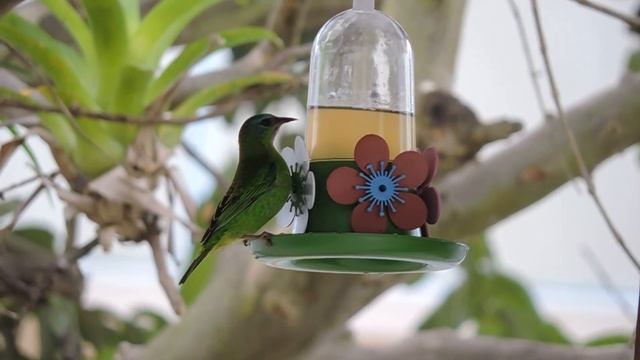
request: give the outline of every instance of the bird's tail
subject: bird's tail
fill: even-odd
[[[209,253],[209,251],[203,249],[200,253],[193,261],[182,277],[178,284],[182,285],[185,282],[190,275],[196,268],[206,257]]]

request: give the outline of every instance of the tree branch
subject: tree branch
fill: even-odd
[[[400,276],[388,276],[372,278],[357,276],[303,273],[270,269],[252,260],[248,250],[232,246],[219,256],[212,281],[192,306],[180,323],[168,329],[150,343],[146,357],[158,359],[186,356],[192,358],[220,358],[251,359],[259,356],[264,360],[287,358],[303,349],[319,334],[345,321],[366,303],[395,283],[406,279]],[[470,163],[451,173],[438,184],[443,200],[443,212],[439,223],[432,228],[435,236],[457,239],[476,233],[537,201],[567,181],[562,165],[562,158],[571,158],[571,151],[564,145],[540,146],[558,126],[547,124],[512,146],[487,161]],[[640,141],[640,106],[636,94],[640,93],[640,77],[603,93],[568,111],[567,119],[583,149],[587,166],[591,169],[612,155]],[[249,338],[253,340],[241,346],[225,346],[227,339]],[[231,289],[228,284],[245,284]],[[206,341],[213,337],[220,341]]]
[[[322,344],[303,357],[304,360],[338,359],[345,360],[378,360],[391,359],[414,360],[483,360],[487,359],[498,360],[571,360],[575,359],[588,360],[629,360],[633,351],[629,347],[623,346],[598,347],[586,348],[555,345],[517,339],[505,339],[481,336],[469,339],[462,338],[452,331],[444,330],[437,330],[420,333],[390,348],[380,349],[369,349],[356,346],[350,341],[330,341]]]
[[[160,241],[159,234],[153,230],[148,236],[148,242],[152,251],[154,263],[156,267],[156,271],[160,284],[168,298],[174,311],[178,315],[184,314],[186,307],[181,297],[180,292],[172,278],[169,274],[167,268],[163,250]]]
[[[640,19],[636,17],[630,16],[619,12],[614,9],[608,7],[603,5],[597,4],[589,0],[572,0],[579,4],[597,11],[609,16],[613,17],[626,23],[634,30],[640,30]]]
[[[553,101],[555,105],[559,121],[567,138],[571,150],[577,164],[578,169],[597,208],[614,238],[630,260],[640,272],[640,263],[634,256],[622,235],[615,226],[608,212],[605,208],[598,194],[590,172],[586,164],[575,136],[566,119],[564,110],[561,104],[560,97],[554,74],[552,70],[549,58],[544,34],[539,13],[537,0],[531,0],[531,4],[535,22],[540,48],[548,78]]]
[[[448,175],[437,184],[443,200],[443,212],[439,223],[431,228],[437,236],[454,239],[461,239],[468,235],[477,233],[539,200],[566,182],[567,178],[562,165],[565,160],[575,169],[575,164],[571,150],[564,144],[546,144],[551,133],[561,131],[559,123],[555,122],[541,127],[534,131],[517,143],[483,162],[471,162]],[[640,141],[640,105],[636,94],[640,93],[640,78],[636,77],[620,84],[615,88],[603,92],[568,110],[566,116],[568,124],[573,130],[584,157],[587,168],[592,169],[609,157]]]

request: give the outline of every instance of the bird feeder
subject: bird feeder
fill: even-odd
[[[464,259],[467,249],[465,245],[426,236],[425,223],[437,221],[439,197],[429,184],[435,174],[438,154],[433,151],[415,152],[413,57],[407,34],[397,22],[374,8],[374,0],[354,0],[353,8],[335,16],[324,25],[316,36],[311,53],[307,112],[306,150],[301,140],[296,141],[296,149],[284,149],[283,155],[291,165],[294,188],[289,206],[301,220],[292,233],[272,236],[270,243],[257,241],[251,242],[252,251],[258,259],[274,267],[306,271],[345,273],[403,273],[445,269],[457,265]],[[304,179],[312,184],[305,187]]]

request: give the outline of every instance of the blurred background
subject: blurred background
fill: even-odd
[[[470,256],[460,267],[395,284],[349,318],[348,326],[358,344],[373,347],[391,346],[412,337],[418,329],[455,328],[460,336],[487,335],[524,338],[545,342],[587,344],[592,342],[628,344],[635,328],[640,278],[637,270],[615,242],[581,180],[573,178],[525,208],[495,222],[479,234],[454,239],[470,243]],[[457,55],[452,57],[451,83],[442,86],[439,80],[419,79],[418,89],[443,88],[469,107],[483,124],[520,122],[522,130],[514,126],[464,162],[480,163],[506,151],[545,125],[545,116],[537,104],[517,25],[509,1],[463,1]],[[551,60],[564,107],[571,109],[637,75],[629,74],[629,57],[640,48],[640,38],[625,23],[570,1],[540,0],[540,7]],[[108,252],[100,246],[78,261],[84,281],[80,302],[85,309],[107,311],[126,321],[147,312],[160,318],[158,328],[180,321],[158,281],[151,250],[139,242],[115,242]],[[237,132],[243,120],[258,111],[305,119],[305,91],[289,94],[239,103],[232,113],[187,125],[181,139],[213,168],[229,175],[237,160]],[[615,224],[636,256],[640,256],[640,151],[637,144],[625,148],[603,161],[593,173],[598,191]],[[21,215],[15,229],[43,229],[50,234],[56,251],[63,251],[66,237],[65,206],[54,194],[40,194]],[[214,203],[220,183],[180,146],[166,163],[182,172],[186,191],[200,205]],[[225,69],[252,48],[245,46],[238,49],[221,49],[209,54],[189,70],[189,77]],[[548,109],[553,109],[542,65],[529,1],[517,1]],[[193,253],[190,230],[176,224],[173,228],[176,262],[167,257],[169,272],[174,279],[180,276]],[[29,154],[18,150],[0,171],[0,190],[34,174]],[[33,135],[27,141],[45,174],[58,168],[46,142]],[[95,239],[98,225],[81,214],[77,228],[78,247]],[[600,0],[601,4],[627,14],[635,14],[640,4],[631,0]],[[32,183],[4,195],[5,202],[27,198],[40,184]],[[280,143],[288,144],[292,134],[304,134],[304,121],[287,125]],[[165,67],[180,54],[180,46],[169,49],[161,58],[159,68]],[[33,322],[21,325],[19,333],[27,338],[38,332]],[[35,347],[21,344],[25,356],[39,357]],[[13,139],[12,133],[1,129],[0,144]],[[172,206],[178,216],[188,216],[183,206]],[[423,40],[408,28],[414,46]],[[311,28],[302,41],[310,41],[316,28]],[[329,9],[349,8],[349,0]],[[161,184],[154,192],[163,195],[167,188]],[[304,67],[304,57],[291,67]],[[258,6],[249,1],[240,6]],[[455,224],[464,230],[465,223]]]

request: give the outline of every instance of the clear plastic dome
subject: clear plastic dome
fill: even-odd
[[[412,50],[406,33],[396,21],[374,8],[374,0],[354,0],[354,7],[335,16],[324,25],[315,39],[311,55],[309,80],[307,141],[312,160],[349,159],[353,157],[353,149],[358,139],[367,134],[374,133],[384,137],[389,144],[393,156],[399,152],[414,148],[414,98]]]

